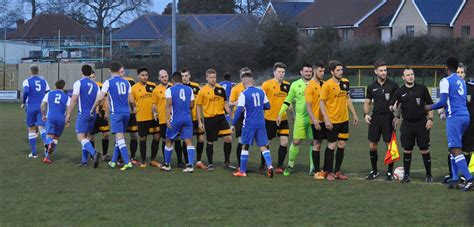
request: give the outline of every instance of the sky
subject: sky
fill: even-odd
[[[153,5],[152,8],[153,11],[161,14],[168,3],[172,2],[172,0],[153,0],[151,1]]]

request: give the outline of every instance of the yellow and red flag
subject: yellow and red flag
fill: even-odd
[[[400,159],[400,155],[398,149],[396,136],[396,132],[397,131],[393,130],[391,140],[388,146],[388,151],[387,149],[386,155],[384,160],[384,164],[387,165],[388,165],[397,161]]]

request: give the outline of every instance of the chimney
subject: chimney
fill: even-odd
[[[16,24],[17,28],[18,28],[24,24],[26,22],[22,19],[18,19],[16,22]]]

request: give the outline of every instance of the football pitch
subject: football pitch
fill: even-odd
[[[411,183],[384,182],[385,170],[376,181],[369,182],[364,179],[370,170],[367,136],[367,125],[361,121],[357,127],[350,126],[350,139],[347,146],[342,170],[349,176],[349,180],[331,182],[314,180],[308,173],[309,156],[307,143],[301,147],[294,174],[288,177],[277,175],[272,180],[256,170],[261,161],[256,146],[251,150],[249,169],[255,170],[245,178],[234,178],[231,171],[222,168],[223,158],[222,142],[214,145],[217,168],[212,172],[197,170],[191,174],[185,174],[175,167],[169,174],[149,166],[145,169],[135,168],[125,172],[110,168],[102,161],[98,169],[76,167],[81,155],[80,144],[76,141],[73,123],[60,138],[57,151],[53,157],[54,163],[50,165],[43,164],[40,158],[34,160],[26,158],[29,152],[26,128],[24,124],[24,111],[20,109],[19,104],[0,104],[1,185],[0,225],[43,225],[47,226],[110,225],[232,225],[371,225],[474,225],[474,192],[465,193],[458,190],[449,190],[439,183],[447,172],[446,161],[447,148],[443,122],[436,117],[434,127],[431,133],[431,145],[433,174],[436,183],[424,184],[424,170],[421,155],[415,148],[412,165]],[[385,150],[379,146],[379,169],[386,169],[383,165]],[[276,159],[277,140],[273,140],[271,147],[274,163]],[[362,121],[362,105],[357,104],[356,108]],[[235,163],[235,141],[230,159]],[[99,139],[96,147],[101,150]],[[402,166],[401,159],[395,166]],[[173,166],[176,157],[173,152]],[[151,151],[148,146],[148,158]],[[110,145],[109,153],[113,152]],[[207,160],[204,153],[203,160]]]

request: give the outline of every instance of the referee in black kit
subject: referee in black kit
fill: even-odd
[[[425,183],[433,183],[431,171],[431,158],[429,150],[430,142],[430,130],[433,125],[433,111],[426,112],[423,106],[433,104],[431,96],[426,86],[415,82],[415,77],[413,69],[407,67],[402,70],[402,78],[404,81],[404,85],[398,89],[391,101],[390,109],[395,112],[400,106],[403,119],[400,131],[401,133],[401,143],[404,150],[404,154],[403,158],[404,162],[404,175],[402,183],[408,183],[410,180],[410,169],[412,153],[416,141],[416,144],[421,152],[426,172]],[[396,116],[398,120],[401,116]],[[398,125],[398,121],[395,125]]]
[[[372,169],[366,178],[368,180],[373,180],[379,175],[377,167],[378,154],[377,151],[377,146],[381,136],[386,144],[390,142],[393,129],[392,123],[394,118],[394,116],[389,107],[391,99],[399,87],[397,83],[387,78],[387,67],[384,61],[379,60],[374,64],[375,72],[377,79],[367,87],[366,93],[366,97],[363,108],[364,108],[364,116],[365,122],[370,125],[368,130],[369,152]],[[393,163],[388,166],[387,175],[387,180],[392,180],[393,170]],[[369,113],[373,101],[374,105],[371,116]]]

